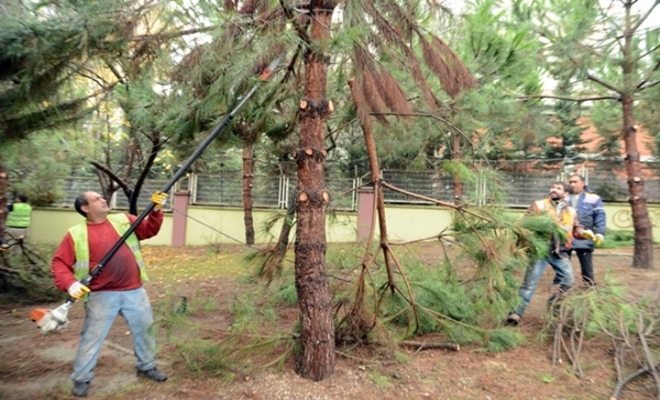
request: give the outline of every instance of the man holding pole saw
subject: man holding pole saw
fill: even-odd
[[[87,283],[84,279],[90,275],[90,266],[99,265],[104,257],[138,218],[124,213],[112,214],[106,200],[98,193],[90,191],[82,194],[75,201],[75,209],[87,220],[70,228],[56,251],[51,264],[56,286],[77,300],[86,297],[85,309],[86,315],[71,377],[73,384],[72,395],[85,398],[94,375],[94,370],[104,341],[117,315],[121,315],[126,321],[132,334],[138,375],[159,382],[165,381],[168,377],[155,366],[156,348],[151,305],[142,282],[147,278],[139,241],[155,236],[160,230],[163,220],[162,206],[166,203],[167,194],[159,191],[150,196],[153,206],[151,212],[134,227],[134,232],[129,235],[104,265],[103,271]]]
[[[86,306],[87,313],[72,377],[74,383],[73,394],[80,397],[86,397],[102,344],[116,316],[120,314],[126,319],[133,334],[135,351],[138,361],[138,375],[160,382],[168,377],[156,368],[154,334],[152,330],[153,319],[148,297],[141,283],[146,277],[138,241],[158,234],[163,218],[161,208],[166,201],[167,193],[231,121],[244,104],[253,96],[261,83],[267,81],[286,56],[282,53],[260,72],[258,80],[247,93],[240,97],[234,107],[201,143],[160,191],[153,194],[149,206],[137,217],[125,215],[110,216],[107,202],[96,192],[86,192],[75,201],[76,210],[84,216],[87,221],[70,229],[53,258],[52,269],[57,287],[69,293],[69,299],[54,310],[35,309],[29,316],[43,332],[57,331],[66,325],[68,310],[75,301],[89,294]],[[101,274],[107,267],[110,272]]]

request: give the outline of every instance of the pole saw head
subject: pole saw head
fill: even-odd
[[[66,327],[69,322],[67,316],[70,308],[73,303],[74,302],[68,301],[53,310],[45,309],[33,309],[30,314],[30,319],[37,324],[38,328],[44,333],[58,331]]]

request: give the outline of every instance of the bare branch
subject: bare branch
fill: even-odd
[[[623,91],[617,88],[613,85],[597,77],[590,74],[587,74],[587,78],[592,81],[597,83],[621,95],[623,94]]]
[[[575,102],[580,103],[588,101],[607,100],[613,100],[618,101],[620,97],[616,96],[597,96],[581,98],[576,98],[564,96],[544,95],[535,95],[531,96],[519,96],[515,98],[520,100],[539,99],[553,99],[571,101]]]
[[[131,191],[126,182],[115,174],[115,173],[104,165],[96,161],[89,161],[97,170],[101,171],[105,174],[114,182],[120,186],[124,192],[128,195]]]
[[[144,41],[162,41],[180,37],[192,34],[207,32],[212,30],[216,28],[216,26],[207,26],[203,27],[184,30],[152,34],[136,35],[133,36],[128,40],[137,42]]]
[[[640,18],[636,25],[632,27],[630,33],[635,33],[637,30],[650,15],[654,9],[658,4],[658,1],[654,1],[651,7],[648,9],[646,14]]]
[[[308,33],[307,35],[306,27],[301,26],[293,15],[290,8],[287,6],[283,0],[278,0],[284,12],[286,17],[293,25],[298,35],[305,44],[310,45],[310,39]]]
[[[636,62],[640,60],[650,54],[654,52],[660,48],[660,44],[653,47],[653,48],[646,52],[640,55],[635,61]]]
[[[636,87],[637,89],[642,90],[655,85],[655,83],[654,83],[650,85],[646,85],[651,76],[660,66],[660,62],[657,62],[654,68],[650,69],[645,75],[640,82]]]
[[[641,91],[652,87],[655,86],[660,83],[660,80],[659,80],[643,86],[642,87],[638,87],[639,90],[637,91]]]

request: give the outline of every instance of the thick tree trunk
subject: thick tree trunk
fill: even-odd
[[[242,178],[243,187],[242,194],[244,213],[245,236],[247,245],[253,245],[255,240],[255,235],[252,212],[253,202],[252,192],[254,175],[253,170],[254,159],[253,156],[253,148],[252,144],[246,144],[243,148],[243,180]]]
[[[332,375],[335,363],[335,339],[332,315],[332,300],[328,283],[325,261],[326,244],[325,229],[325,211],[329,202],[329,195],[325,187],[324,162],[326,155],[324,140],[327,119],[331,110],[326,98],[327,58],[322,49],[330,36],[330,25],[335,2],[329,1],[312,1],[310,5],[311,32],[310,37],[311,43],[305,55],[305,98],[300,101],[300,148],[297,155],[298,174],[297,213],[297,226],[295,248],[295,277],[301,315],[300,334],[301,350],[297,364],[296,370],[303,377],[318,381]]]
[[[622,135],[624,140],[626,156],[625,161],[628,180],[628,184],[635,236],[634,256],[632,266],[642,268],[653,268],[652,226],[649,216],[647,204],[647,197],[644,187],[644,180],[641,175],[640,154],[637,144],[637,135],[634,118],[633,105],[633,95],[636,89],[635,78],[635,66],[636,62],[632,51],[634,30],[633,29],[634,22],[631,16],[631,9],[633,2],[625,3],[626,11],[624,34],[623,59],[622,66],[624,89],[621,98],[623,117]]]
[[[623,114],[623,129],[622,133],[624,140],[626,154],[625,161],[628,179],[629,199],[631,206],[634,229],[635,233],[634,240],[635,245],[632,267],[647,268],[652,268],[653,264],[652,225],[649,216],[647,204],[647,197],[644,187],[644,180],[641,175],[640,158],[640,153],[637,147],[636,136],[636,129],[634,125],[632,96],[624,95],[622,100]]]

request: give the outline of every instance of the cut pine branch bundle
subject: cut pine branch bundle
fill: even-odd
[[[471,74],[463,64],[456,54],[441,40],[435,36],[431,36],[430,43],[423,35],[419,34],[419,39],[423,49],[423,55],[426,63],[439,80],[445,90],[451,97],[455,97],[464,90],[475,85],[475,81]]]

